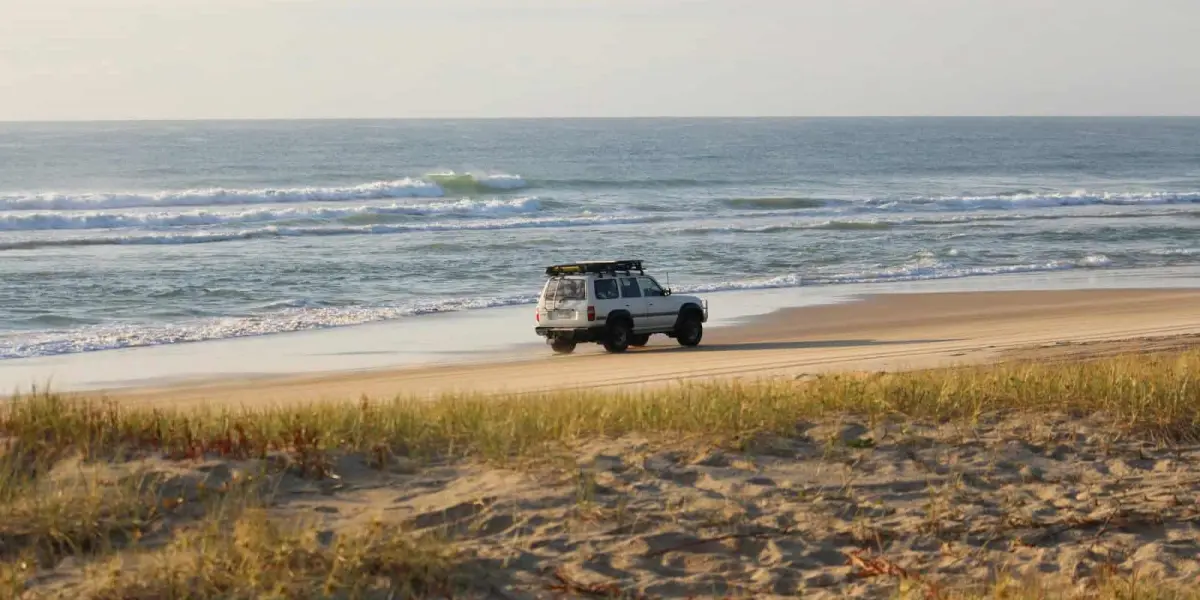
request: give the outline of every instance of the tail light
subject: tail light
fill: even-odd
[[[535,308],[535,321],[540,322],[540,310],[536,310]]]
[[[588,306],[587,313],[588,321],[595,321],[595,317],[596,315],[594,306]]]

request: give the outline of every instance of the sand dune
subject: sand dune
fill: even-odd
[[[279,522],[303,522],[313,538],[328,549],[379,521],[450,541],[457,551],[457,569],[473,590],[454,597],[514,599],[593,597],[656,598],[891,598],[899,585],[914,590],[962,591],[1008,579],[1036,578],[1040,585],[1079,590],[1093,589],[1110,573],[1178,584],[1200,577],[1197,496],[1200,492],[1200,448],[1157,447],[1115,433],[1109,422],[1052,415],[993,419],[974,426],[840,420],[802,423],[795,438],[768,438],[750,452],[738,452],[632,436],[588,442],[575,451],[575,468],[510,468],[460,463],[420,466],[401,460],[381,469],[363,456],[342,456],[331,467],[337,479],[314,480],[291,473],[280,476],[269,515]],[[268,460],[135,464],[172,474],[181,490],[223,489],[241,474],[261,472]],[[55,572],[63,582],[89,581],[72,562]],[[68,584],[57,597],[79,597]],[[58,470],[75,474],[79,465],[68,464]]]
[[[896,423],[873,428],[862,422],[809,423],[803,436],[756,456],[709,449],[666,448],[634,438],[594,444],[581,454],[582,470],[552,479],[515,472],[479,469],[435,471],[409,479],[388,510],[420,530],[448,526],[511,598],[535,598],[556,577],[579,585],[603,586],[649,597],[795,597],[889,597],[904,572],[913,586],[938,585],[958,588],[1005,574],[1017,579],[1030,575],[1078,586],[1094,585],[1107,565],[1157,579],[1187,581],[1200,575],[1194,526],[1200,519],[1194,500],[1200,488],[1199,452],[1149,451],[1134,442],[1116,440],[1103,425],[1052,419],[993,422],[971,431]],[[330,529],[365,518],[374,504],[352,493],[326,510]],[[881,557],[900,571],[871,573],[871,558]],[[543,572],[546,564],[557,566],[555,577]],[[313,510],[319,500],[297,510]]]

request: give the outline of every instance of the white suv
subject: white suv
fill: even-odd
[[[624,352],[630,346],[645,346],[652,334],[663,334],[676,339],[682,346],[693,347],[700,343],[708,316],[707,302],[693,296],[676,295],[645,273],[640,260],[581,262],[547,267],[545,272],[548,277],[537,305],[535,332],[547,340],[555,352],[564,354],[573,352],[577,344],[583,342],[601,343],[609,353]]]

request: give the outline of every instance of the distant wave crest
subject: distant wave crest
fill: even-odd
[[[617,188],[692,187],[718,189],[737,182],[695,179],[597,180],[575,179],[527,179],[521,175],[498,173],[465,173],[445,171],[410,177],[340,186],[306,186],[246,189],[221,187],[143,192],[41,192],[0,194],[0,211],[67,211],[142,208],[202,207],[383,200],[397,198],[439,198],[454,195],[505,194],[530,187],[569,190],[612,187]],[[1011,210],[1091,205],[1111,205],[1115,206],[1200,203],[1200,191],[1100,192],[1086,190],[1038,193],[1023,190],[987,195],[834,198],[814,198],[797,189],[797,195],[727,197],[716,201],[727,208],[755,212],[823,209],[881,211],[940,211]]]
[[[86,210],[144,207],[199,206],[293,203],[320,201],[338,201],[412,197],[442,197],[445,191],[436,184],[410,178],[389,181],[381,181],[341,187],[314,187],[239,189],[214,188],[144,193],[81,193],[77,194],[51,193],[0,196],[0,210]]]
[[[268,208],[231,212],[227,211],[199,210],[176,212],[50,211],[0,213],[0,231],[16,231],[214,226],[232,226],[270,222],[322,222],[337,221],[356,224],[383,223],[398,217],[437,216],[487,217],[535,213],[542,209],[542,202],[533,196],[506,200],[480,200],[464,199],[457,201],[411,204],[369,205],[353,207],[304,207]]]
[[[611,225],[649,223],[662,219],[651,217],[586,216],[561,218],[540,217],[458,222],[443,222],[423,224],[389,224],[346,226],[270,226],[240,230],[163,233],[155,232],[124,235],[97,235],[62,238],[43,238],[0,242],[0,251],[25,250],[48,247],[68,247],[114,245],[149,245],[198,244],[244,240],[305,236],[338,236],[405,233],[427,231],[495,230],[538,228],[560,228],[593,225]]]
[[[973,210],[990,209],[994,210],[1047,208],[1071,206],[1102,205],[1124,206],[1135,205],[1190,204],[1200,202],[1200,192],[1093,192],[1082,190],[1068,193],[1050,193],[1036,194],[1014,193],[986,196],[937,196],[902,198],[879,198],[868,200],[866,205],[871,207],[901,209],[907,208],[949,210]]]
[[[94,192],[72,193],[41,192],[37,193],[0,195],[0,210],[91,210],[123,208],[271,204],[313,202],[330,202],[422,197],[443,197],[449,192],[509,191],[525,187],[525,180],[517,175],[495,174],[488,175],[462,174],[448,172],[431,174],[427,179],[409,178],[380,181],[344,186],[239,189],[235,188],[212,188],[147,192]]]

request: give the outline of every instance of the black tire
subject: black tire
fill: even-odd
[[[576,348],[577,344],[574,340],[563,338],[556,338],[551,343],[552,350],[556,353],[561,354],[571,354]]]
[[[611,353],[621,353],[626,351],[629,347],[632,335],[632,327],[626,320],[618,320],[609,324],[607,333],[603,342],[604,348]]]
[[[634,334],[630,339],[630,346],[637,347],[643,347],[647,345],[650,338],[650,334]]]
[[[703,337],[703,325],[701,317],[693,312],[683,315],[676,327],[675,336],[678,343],[683,346],[688,347],[694,347],[700,344]]]

